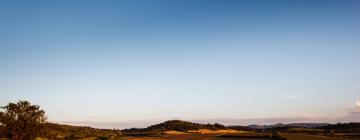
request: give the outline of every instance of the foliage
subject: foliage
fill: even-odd
[[[185,121],[177,120],[169,120],[159,124],[153,125],[147,128],[147,129],[152,130],[158,130],[167,131],[172,130],[185,132],[188,130],[209,129],[212,130],[225,129],[227,128],[223,125],[217,123],[213,124],[202,124],[189,122]]]
[[[30,102],[26,101],[20,101],[16,103],[10,103],[7,105],[3,107],[1,107],[1,109],[5,110],[0,112],[0,121],[3,128],[7,136],[15,140],[30,139],[34,139],[38,133],[41,129],[43,125],[46,121],[45,111],[44,111],[37,105],[31,105]]]
[[[354,122],[350,123],[343,123],[331,124],[321,127],[318,128],[322,129],[331,130],[335,130],[337,132],[360,132],[360,123],[357,123]]]
[[[224,125],[216,123],[214,124],[202,124],[189,122],[185,121],[177,120],[170,120],[159,124],[153,125],[149,127],[145,128],[136,128],[126,129],[122,130],[123,135],[132,136],[155,136],[159,135],[165,131],[169,131],[173,130],[176,131],[187,132],[188,130],[192,130],[207,129],[212,130],[227,129]]]
[[[121,132],[120,130],[102,129],[90,128],[92,127],[76,126],[64,125],[52,123],[45,123],[44,128],[41,132],[40,137],[44,137],[52,139],[78,139],[90,137],[98,137],[98,139],[112,138],[116,138],[121,136]]]
[[[245,126],[229,126],[226,128],[230,129],[242,131],[255,131],[256,129]]]

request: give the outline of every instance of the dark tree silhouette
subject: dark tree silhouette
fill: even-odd
[[[7,105],[3,107],[0,108],[3,109],[0,113],[0,125],[2,125],[5,129],[6,133],[8,137],[14,140],[28,140],[35,139],[41,128],[46,121],[47,119],[45,115],[45,111],[44,111],[37,105],[31,105],[30,102],[26,101],[20,101],[16,103],[10,103]]]

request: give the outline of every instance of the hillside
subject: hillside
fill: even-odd
[[[170,121],[165,121],[165,122],[153,125],[146,128],[136,128],[126,129],[122,130],[123,135],[137,135],[135,136],[142,135],[157,135],[166,131],[174,131],[187,132],[188,130],[192,130],[207,129],[212,130],[227,129],[227,127],[221,124],[216,123],[214,124],[203,124],[195,123],[179,120],[168,120]]]
[[[320,129],[331,130],[339,132],[343,132],[354,131],[360,132],[360,122],[354,122],[350,123],[344,123],[330,124],[320,127],[316,127]]]
[[[194,130],[203,129],[215,130],[222,129],[226,129],[226,127],[224,125],[216,123],[214,124],[202,124],[189,122],[185,121],[177,120],[170,120],[159,124],[153,125],[147,128],[147,129],[154,130],[160,130],[167,131],[171,130],[180,131]]]
[[[252,133],[242,133],[241,135],[224,135],[228,137],[242,137],[257,136],[255,137],[264,136],[280,133],[285,134],[290,137],[298,136],[298,135],[315,137],[335,137],[360,138],[360,123],[356,123],[330,124],[317,126],[317,124],[293,124],[271,125],[273,126],[266,129],[257,127],[237,126],[226,126],[219,124],[203,124],[177,120],[170,120],[144,128],[135,128],[119,130],[105,129],[98,129],[89,127],[65,125],[52,123],[46,123],[39,135],[39,137],[51,139],[77,139],[86,138],[109,139],[118,139],[122,137],[162,137],[166,135],[170,136],[175,134],[190,135],[198,130],[204,130],[218,132],[226,132],[227,134],[231,131],[238,133],[242,131]],[[4,132],[6,130],[0,127],[0,131]],[[3,132],[0,137],[6,137]],[[204,133],[195,133],[199,135]]]
[[[120,130],[102,129],[98,129],[90,127],[80,126],[76,126],[66,125],[51,123],[46,123],[39,136],[42,137],[54,139],[77,139],[87,137],[117,137],[121,136],[121,132]]]
[[[322,127],[330,124],[326,123],[292,123],[288,124],[278,123],[279,124],[267,125],[251,125],[247,126],[250,128],[257,129],[273,129],[290,128],[311,128]]]

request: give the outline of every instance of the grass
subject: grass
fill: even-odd
[[[280,133],[280,135],[284,137],[288,140],[356,140],[354,139],[350,139],[334,137],[324,136],[317,135],[313,135],[298,133]]]
[[[329,136],[321,134],[315,134],[307,133],[309,131],[314,132],[323,132],[316,129],[292,129],[292,133],[288,132],[273,132],[275,133],[267,132],[243,131],[238,131],[236,134],[235,131],[223,130],[212,131],[206,130],[201,130],[202,133],[192,132],[167,131],[161,135],[153,136],[127,136],[116,138],[111,139],[110,137],[91,136],[80,138],[75,138],[82,140],[101,140],[101,138],[112,140],[286,140],[344,140],[359,140],[360,133],[351,133],[352,136],[357,136],[351,139],[346,135],[350,134],[335,133],[333,135]],[[48,140],[44,139],[39,138],[35,140]],[[0,140],[7,140],[9,139],[4,139],[0,138]],[[305,131],[306,133],[301,133]]]

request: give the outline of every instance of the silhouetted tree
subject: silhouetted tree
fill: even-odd
[[[42,126],[46,121],[45,111],[41,110],[39,106],[37,105],[31,105],[30,102],[26,101],[20,101],[16,103],[10,103],[7,105],[0,108],[4,110],[0,112],[0,124],[4,127],[8,137],[14,140],[28,140],[35,139],[36,136],[40,130]]]

